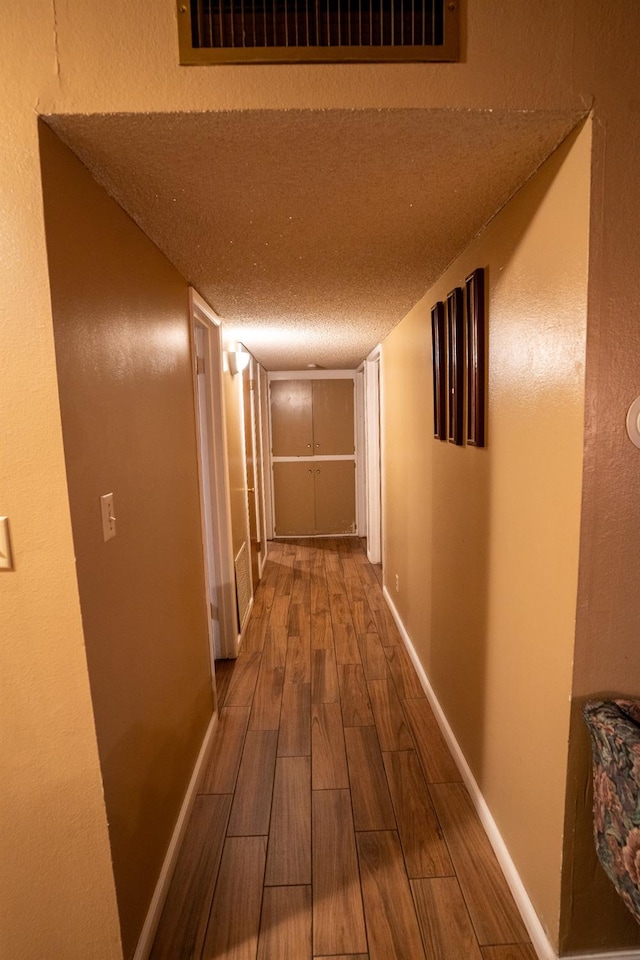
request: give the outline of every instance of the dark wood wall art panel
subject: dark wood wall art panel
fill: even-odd
[[[464,441],[464,383],[465,377],[464,308],[462,287],[457,287],[448,294],[447,299],[448,366],[448,385],[449,391],[448,400],[448,438],[451,443],[462,445]]]
[[[478,268],[466,278],[467,376],[467,443],[482,448],[485,444],[485,312],[484,268]]]
[[[434,428],[434,437],[443,441],[447,439],[446,416],[446,334],[444,305],[442,301],[438,301],[431,309],[432,336],[433,390]]]

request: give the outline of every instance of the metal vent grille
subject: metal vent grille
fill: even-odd
[[[391,61],[458,60],[458,3],[444,0],[192,0],[178,4],[181,64],[246,62]]]
[[[235,559],[236,587],[239,625],[241,632],[249,612],[252,594],[251,589],[251,577],[249,552],[245,541],[239,551]]]

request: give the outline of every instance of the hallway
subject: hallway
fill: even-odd
[[[272,541],[239,659],[216,664],[220,725],[205,769],[150,960],[320,960],[534,960],[535,956],[515,905],[384,600],[376,569],[369,564],[360,539]]]

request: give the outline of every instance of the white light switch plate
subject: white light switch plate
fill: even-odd
[[[114,497],[113,492],[100,496],[102,524],[104,542],[116,536],[116,523],[114,509]]]
[[[9,533],[9,524],[8,517],[0,517],[0,570],[14,570]]]
[[[626,423],[628,436],[631,441],[636,447],[640,448],[640,396],[632,402],[628,412]]]

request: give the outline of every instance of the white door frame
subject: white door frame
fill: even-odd
[[[245,447],[245,466],[248,453],[246,444],[250,444],[250,453],[253,464],[254,484],[253,491],[248,486],[248,475],[245,474],[245,486],[247,490],[247,497],[253,496],[254,511],[256,522],[256,534],[260,547],[258,554],[258,581],[261,577],[264,566],[264,553],[266,541],[263,535],[263,510],[259,495],[259,487],[262,483],[262,476],[258,482],[259,463],[258,450],[259,443],[257,409],[258,373],[259,365],[251,354],[248,371],[249,381],[249,416],[250,438],[244,437]],[[242,397],[243,405],[243,429],[246,422],[246,412],[244,406],[244,383],[243,385]],[[248,514],[249,542],[249,548],[251,552],[251,518]],[[252,595],[254,596],[258,586],[257,582],[252,584]]]
[[[367,536],[368,526],[366,449],[367,451],[365,409],[365,384],[364,369],[362,365],[356,372],[354,384],[355,418],[355,432],[354,436],[356,456],[356,535],[361,538]]]
[[[369,355],[364,363],[365,405],[366,467],[367,533],[367,557],[371,563],[380,563],[382,559],[382,513],[381,490],[381,446],[380,423],[380,394],[381,390],[380,371],[381,348],[379,344]]]
[[[223,658],[236,657],[238,632],[235,591],[235,574],[233,557],[229,482],[222,374],[222,342],[220,320],[209,306],[194,290],[189,288],[194,362],[194,378],[198,376],[195,343],[196,326],[204,331],[204,373],[200,375],[204,388],[211,442],[205,446],[201,441],[198,416],[198,447],[204,563],[210,583],[216,585],[219,647],[213,653]],[[208,470],[211,501],[208,506],[215,535],[207,550],[206,537],[203,473]],[[208,572],[210,554],[216,570]],[[196,403],[198,387],[197,380],[194,385]],[[203,463],[203,452],[206,448],[207,463]]]
[[[213,442],[213,434],[209,409],[209,393],[205,379],[205,358],[207,351],[207,338],[210,331],[196,320],[193,324],[193,337],[195,364],[195,383],[197,452],[200,502],[201,530],[201,538],[203,546],[208,633],[212,675],[215,679],[215,661],[220,655],[220,636],[218,606],[218,575],[216,559],[214,550],[215,528],[212,512],[212,478],[209,466],[211,459],[210,449]]]
[[[260,463],[260,487],[262,495],[259,501],[259,533],[262,546],[260,554],[260,576],[262,577],[268,553],[268,527],[266,505],[267,499],[265,482],[268,471],[265,467],[265,455],[268,459],[269,448],[264,435],[263,385],[266,380],[265,372],[259,363],[254,360],[254,390],[252,394],[252,404],[255,441]]]
[[[271,423],[269,381],[267,372],[259,367],[260,374],[259,379],[259,389],[262,449],[265,534],[268,541],[273,540],[274,532],[272,477],[272,462]]]
[[[271,371],[267,374],[268,383],[267,388],[268,459],[269,489],[269,503],[267,511],[268,531],[270,539],[277,539],[275,532],[275,515],[273,469],[274,460],[272,451],[271,436],[271,397],[269,386],[274,380],[310,380],[333,379],[351,379],[354,384],[354,457],[343,455],[325,456],[324,460],[354,460],[356,474],[355,485],[355,527],[354,536],[364,536],[361,532],[366,522],[363,510],[365,502],[364,489],[366,470],[361,469],[363,454],[362,446],[365,439],[365,431],[360,428],[361,417],[360,412],[360,399],[362,395],[358,388],[359,377],[357,370],[332,369]],[[285,459],[307,459],[294,457]]]

